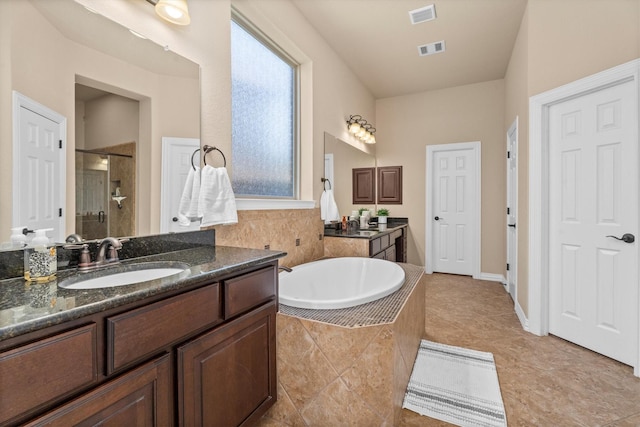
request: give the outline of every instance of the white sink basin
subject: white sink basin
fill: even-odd
[[[58,284],[59,287],[67,289],[94,289],[115,287],[129,285],[167,277],[180,274],[189,268],[188,265],[180,263],[156,263],[150,262],[118,267],[114,270],[96,271],[82,275],[74,276],[64,280]]]

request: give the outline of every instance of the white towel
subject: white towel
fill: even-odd
[[[201,175],[201,183],[198,204],[198,212],[202,219],[201,227],[203,227],[221,224],[234,224],[238,222],[235,198],[228,175],[226,168],[223,167],[217,168],[207,165],[202,168]]]
[[[190,167],[180,200],[178,214],[178,224],[181,226],[189,226],[191,222],[198,219],[198,198],[200,190],[200,167]]]
[[[333,189],[329,189],[323,191],[320,202],[321,213],[321,217],[328,225],[331,221],[340,220],[339,211],[336,204],[333,193]]]

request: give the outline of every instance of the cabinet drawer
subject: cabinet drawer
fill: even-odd
[[[96,324],[91,324],[38,341],[0,354],[0,425],[21,414],[45,404],[53,402],[78,389],[92,384],[97,381],[97,357]]]
[[[390,235],[388,234],[381,237],[380,236],[381,246],[381,250],[386,248],[389,247],[390,243]]]
[[[267,267],[241,276],[224,281],[224,315],[225,319],[229,318],[246,311],[263,303],[275,297],[276,293],[276,271],[274,267]]]
[[[372,255],[377,253],[385,249],[389,246],[389,234],[382,236],[371,241],[370,246],[370,254]]]
[[[158,351],[221,320],[219,287],[217,283],[205,287],[112,317],[107,318],[107,375],[117,370]]]

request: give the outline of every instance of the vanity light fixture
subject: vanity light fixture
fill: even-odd
[[[348,131],[363,142],[370,144],[376,143],[375,136],[376,129],[369,123],[360,115],[351,115],[347,121]]]
[[[155,4],[155,11],[159,16],[168,21],[178,25],[190,25],[190,17],[186,0],[158,0]]]

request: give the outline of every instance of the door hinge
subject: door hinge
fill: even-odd
[[[59,148],[62,149],[62,140],[59,140]]]
[[[510,265],[508,262],[506,265],[506,270],[509,271],[510,269]]]
[[[510,213],[510,209],[511,208],[507,207],[507,215],[511,214]]]
[[[510,156],[510,151],[507,151],[507,157],[509,160]]]
[[[59,217],[62,217],[62,208],[59,208]]]

